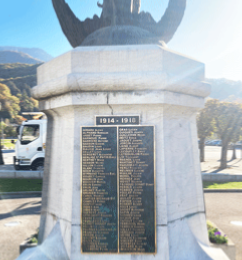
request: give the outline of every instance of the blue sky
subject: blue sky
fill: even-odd
[[[242,0],[187,0],[187,7],[183,21],[173,39],[168,43],[168,47],[171,49],[206,63],[206,76],[212,78],[218,78],[222,77],[234,80],[242,80],[242,17],[241,13],[242,7]],[[62,32],[52,6],[51,0],[1,0],[0,33],[0,46],[9,46],[36,47],[41,48],[53,56],[57,56],[72,49]],[[101,9],[97,7],[97,0],[67,0],[68,3],[79,18],[83,20],[87,17],[91,17],[95,14],[100,15]],[[142,10],[150,12],[157,22],[164,12],[168,4],[168,0],[142,0],[141,4]]]

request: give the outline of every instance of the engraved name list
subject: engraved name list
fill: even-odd
[[[104,126],[82,127],[81,134],[81,225],[81,252],[86,253],[156,253],[155,193],[154,145],[154,126],[126,126]]]

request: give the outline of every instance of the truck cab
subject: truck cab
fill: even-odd
[[[18,127],[17,131],[18,133],[18,139],[15,146],[14,166],[16,170],[43,170],[44,166],[45,150],[46,139],[47,119],[43,118],[38,120],[28,120],[22,123],[22,125]]]

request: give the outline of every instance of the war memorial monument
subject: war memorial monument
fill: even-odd
[[[77,18],[64,0],[52,0],[61,28],[74,49],[38,67],[38,85],[32,89],[32,96],[39,100],[40,108],[48,117],[47,145],[42,197],[42,205],[38,248],[25,250],[19,259],[124,260],[128,259],[139,260],[191,260],[228,259],[222,250],[210,248],[207,234],[205,209],[197,141],[196,114],[204,105],[204,99],[210,94],[210,86],[204,82],[204,64],[169,50],[166,45],[175,33],[181,22],[185,11],[186,0],[170,0],[167,9],[159,22],[155,21],[149,13],[140,12],[141,0],[105,0],[97,5],[102,9],[101,15],[81,21]]]

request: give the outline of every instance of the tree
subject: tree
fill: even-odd
[[[7,84],[7,86],[8,86],[10,90],[12,95],[17,96],[18,93],[19,95],[20,91],[17,87],[13,81],[9,81]]]
[[[216,115],[215,115],[214,119],[215,123],[216,131],[218,135],[222,141],[222,147],[221,156],[220,169],[224,169],[227,168],[227,155],[228,145],[237,134],[241,130],[242,122],[242,109],[240,104],[233,103],[227,102],[219,102],[215,111],[214,111]]]
[[[37,107],[38,105],[38,101],[28,96],[27,92],[25,91],[27,90],[23,90],[22,94],[19,94],[17,95],[20,101],[20,104],[21,112],[32,112],[37,110],[38,111]]]
[[[0,137],[0,165],[4,165],[3,155],[2,154],[2,149],[1,136]],[[0,124],[0,134],[3,126],[3,124],[1,121]]]
[[[24,83],[22,88],[22,92],[23,94],[25,90],[25,93],[29,96],[27,97],[31,97],[31,87],[25,83]]]
[[[1,140],[0,141],[0,165],[4,165],[4,162],[2,153]]]
[[[237,159],[236,154],[236,142],[240,140],[241,132],[241,128],[238,127],[237,129],[233,134],[233,136],[231,140],[232,143],[231,144],[233,152],[232,155],[231,160]]]
[[[22,116],[18,115],[14,118],[14,122],[18,124],[19,125],[21,125],[23,121],[28,120]]]
[[[9,125],[11,126],[6,126],[4,130],[4,134],[7,136],[5,137],[9,137],[14,138],[12,137],[17,137],[16,128],[16,127]]]
[[[10,89],[5,85],[0,83],[0,101],[2,105],[2,108],[0,113],[0,117],[3,118],[11,118],[11,119],[15,118],[20,110],[19,103],[19,99],[16,97],[11,95]]]
[[[214,129],[214,111],[219,101],[215,99],[211,99],[206,102],[205,107],[198,115],[197,118],[197,122],[198,136],[200,140],[199,144],[200,152],[200,161],[203,162],[205,161],[204,149],[205,145],[205,139],[211,135],[213,133]]]
[[[19,102],[18,98],[14,96],[12,96],[9,88],[5,85],[0,83],[0,101],[1,105],[0,118],[9,118],[13,119],[17,116],[19,111],[20,111]],[[2,153],[1,141],[0,143],[0,165],[4,164]]]

